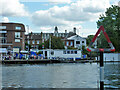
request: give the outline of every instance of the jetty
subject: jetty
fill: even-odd
[[[18,59],[14,60],[4,60],[0,61],[0,63],[5,64],[43,64],[56,63],[91,63],[98,62],[100,61],[92,60],[83,60],[85,59],[79,60],[55,60],[51,59],[53,60],[49,59],[45,59],[41,60],[35,59],[23,60]]]

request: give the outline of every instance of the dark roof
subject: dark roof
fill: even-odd
[[[33,33],[29,35],[29,40],[30,39],[42,40],[40,39],[42,39],[41,34],[42,33]],[[26,40],[28,35],[25,35]],[[33,38],[31,38],[31,37],[32,37]]]

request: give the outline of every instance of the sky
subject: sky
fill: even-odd
[[[0,22],[7,22],[22,23],[24,24],[26,29],[26,33],[31,32],[39,33],[42,32],[54,32],[54,27],[57,26],[58,28],[58,32],[63,33],[67,30],[67,32],[73,31],[73,29],[75,26],[77,30],[77,34],[83,37],[87,37],[89,35],[94,35],[98,29],[97,26],[96,22],[98,21],[100,15],[105,13],[106,9],[107,8],[108,8],[112,5],[118,5],[118,3],[120,0],[0,0]]]

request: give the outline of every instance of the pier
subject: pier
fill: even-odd
[[[100,61],[92,60],[74,60],[76,61],[72,60],[55,60],[45,59],[41,60],[35,59],[23,60],[18,59],[14,60],[6,60],[0,61],[2,64],[42,64],[55,63],[91,63],[98,62]]]

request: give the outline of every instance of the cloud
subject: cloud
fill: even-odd
[[[66,25],[68,22],[64,20],[59,19],[61,18],[56,18],[52,16],[52,15],[48,10],[44,11],[40,10],[42,11],[38,11],[33,14],[31,18],[31,19],[34,24],[40,26],[38,25],[45,26],[53,26]]]
[[[2,22],[8,23],[9,21],[8,17],[3,17],[2,20]]]
[[[0,15],[3,16],[27,16],[28,14],[28,13],[25,9],[25,8],[24,4],[22,4],[18,1],[20,0],[0,0],[0,9],[1,7],[0,11]]]
[[[71,0],[48,0],[49,2],[58,4],[65,3],[71,3]]]
[[[49,10],[43,10],[37,11],[33,14],[31,18],[32,18],[32,22],[36,25],[41,26],[39,25],[44,26],[50,25],[48,26],[53,26],[57,25],[58,26],[62,25],[77,24],[82,22],[91,21],[96,21],[101,13],[103,13],[106,9],[106,8],[110,6],[109,0],[78,0],[80,1],[69,3],[71,4],[62,7],[56,6],[53,7],[48,9]]]

